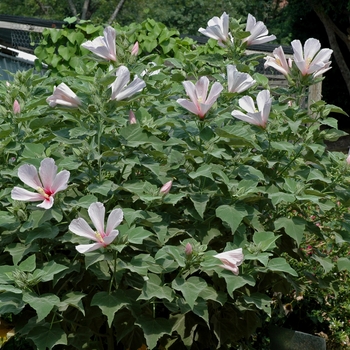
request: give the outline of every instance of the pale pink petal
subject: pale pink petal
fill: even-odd
[[[321,46],[319,40],[312,38],[308,38],[304,44],[304,58],[305,60],[309,59],[311,61],[319,50],[320,50]]]
[[[92,203],[89,207],[88,212],[91,219],[97,231],[101,235],[105,233],[104,229],[105,209],[104,205],[99,202],[95,202],[97,203]]]
[[[57,166],[55,165],[55,161],[51,158],[46,158],[41,161],[41,164],[39,168],[39,173],[43,186],[45,190],[50,190],[51,192],[51,188],[57,173]]]
[[[127,87],[118,94],[117,95],[115,99],[118,101],[130,97],[139,92],[146,86],[146,83],[141,79],[137,77],[137,78],[132,81]]]
[[[209,108],[214,104],[220,94],[223,89],[223,87],[219,82],[215,82],[212,86],[207,99],[206,98],[205,104],[209,105]]]
[[[115,29],[110,26],[109,26],[105,28],[104,32],[104,36],[107,48],[108,48],[108,58],[111,60],[116,61],[116,33]]]
[[[117,230],[112,230],[107,237],[106,235],[103,240],[104,240],[105,245],[108,245],[112,243],[118,235],[119,233],[119,231]]]
[[[251,31],[254,27],[256,25],[256,21],[255,17],[250,14],[248,14],[246,26],[246,31],[252,32]]]
[[[76,249],[78,252],[83,254],[86,253],[96,250],[103,247],[103,244],[99,243],[94,243],[92,244],[83,244],[76,246]]]
[[[42,184],[39,178],[37,170],[33,165],[29,164],[25,164],[21,166],[20,166],[18,170],[18,176],[23,183],[36,190],[42,187]]]
[[[196,104],[198,104],[197,94],[195,85],[190,81],[183,81],[183,83],[182,83],[185,89],[186,93],[189,97],[192,102]]]
[[[116,76],[117,76],[116,80],[111,84],[112,91],[111,95],[111,99],[113,100],[117,98],[117,96],[129,82],[130,80],[130,73],[127,67],[123,66],[120,66],[116,72]]]
[[[254,125],[261,126],[263,125],[260,112],[255,113],[251,113],[245,114],[240,111],[236,110],[235,110],[230,114],[236,118]]]
[[[208,91],[209,83],[209,79],[205,76],[204,76],[200,78],[195,85],[196,99],[197,100],[201,103],[206,103],[206,99]]]
[[[189,111],[196,115],[199,115],[201,111],[200,110],[199,106],[195,105],[194,103],[189,101],[185,99],[178,99],[177,102],[178,103],[183,107]]]
[[[56,176],[51,187],[53,194],[66,189],[68,185],[68,181],[70,176],[70,172],[66,170],[62,170],[64,171],[59,172]]]
[[[15,200],[24,201],[29,201],[33,202],[36,201],[40,201],[44,199],[44,197],[42,194],[35,192],[31,192],[25,189],[17,187],[14,187],[11,192],[11,198]]]
[[[123,211],[120,209],[114,209],[109,215],[108,217],[106,229],[106,235],[109,236],[114,229],[115,228],[123,221]],[[106,241],[106,237],[104,237],[105,242]]]
[[[258,93],[256,101],[257,101],[258,110],[261,111],[262,111],[266,103],[268,103],[270,100],[270,94],[269,90],[263,90]]]
[[[245,96],[240,99],[239,100],[239,106],[246,111],[251,113],[255,113],[256,111],[255,105],[253,99],[249,96]]]
[[[304,60],[302,45],[300,41],[301,40],[293,40],[291,43],[292,49],[293,47],[293,52],[294,60],[300,62]]]
[[[50,209],[53,206],[54,202],[54,197],[52,196],[48,197],[50,198],[45,198],[43,202],[40,204],[36,206],[42,208],[46,209]]]
[[[96,234],[88,224],[83,218],[73,219],[69,226],[69,230],[75,234],[79,236],[85,237],[95,241],[98,241]]]

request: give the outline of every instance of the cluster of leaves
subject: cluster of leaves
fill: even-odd
[[[265,129],[233,119],[231,111],[235,109],[242,94],[222,92],[214,108],[202,119],[185,111],[175,100],[185,94],[182,81],[207,75],[227,86],[225,65],[234,63],[242,71],[250,73],[258,84],[247,93],[254,98],[261,88],[270,88],[266,77],[255,72],[257,57],[238,52],[212,53],[212,47],[203,55],[203,48],[191,50],[193,44],[181,42],[181,56],[178,52],[179,39],[160,24],[149,20],[137,29],[150,28],[140,45],[144,52],[137,60],[121,52],[117,65],[125,64],[134,75],[143,76],[147,86],[142,92],[125,101],[111,101],[109,86],[116,77],[108,65],[75,48],[86,36],[64,30],[56,34],[57,40],[40,45],[41,59],[57,70],[40,75],[30,71],[17,73],[9,86],[1,83],[0,126],[0,250],[0,314],[15,325],[16,339],[24,339],[39,350],[49,348],[81,349],[87,346],[96,349],[136,349],[142,347],[176,349],[250,348],[263,319],[273,320],[273,311],[277,294],[303,293],[311,277],[300,278],[301,271],[295,267],[294,261],[310,263],[325,269],[327,287],[350,269],[348,256],[333,258],[338,262],[329,269],[324,252],[317,251],[311,256],[301,250],[312,236],[314,246],[334,235],[337,248],[347,241],[346,228],[350,224],[348,215],[330,217],[338,202],[349,203],[350,193],[342,179],[348,175],[343,153],[328,153],[323,140],[335,140],[343,134],[329,114],[341,110],[322,101],[313,104],[309,110],[303,106],[301,92],[294,87],[271,89],[274,99],[268,125]],[[12,200],[10,194],[14,186],[23,186],[17,176],[18,166],[29,163],[38,166],[45,157],[54,158],[59,168],[70,171],[69,187],[55,196],[55,204],[50,210],[38,209],[36,205]],[[124,221],[118,228],[121,233],[108,248],[81,255],[75,249],[77,244],[86,243],[86,239],[74,235],[67,229],[73,218],[82,217],[88,221],[87,208],[96,201],[103,202],[107,213],[117,207],[123,209]],[[48,107],[46,99],[60,82],[64,82],[82,99],[82,106],[74,109]],[[242,247],[245,258],[238,276],[222,268],[215,253]],[[101,35],[101,28],[84,23],[80,25],[88,34]],[[58,52],[69,64],[53,65],[52,55]],[[169,180],[174,181],[170,193],[163,195],[158,190]],[[237,22],[232,21],[236,38],[246,36]],[[317,212],[321,226],[332,223],[326,231],[310,216]],[[12,113],[15,98],[21,106],[21,113]],[[129,110],[135,111],[136,123],[128,123]],[[149,47],[148,36],[157,38],[157,46]],[[192,253],[186,254],[185,245],[191,243]],[[124,46],[130,48],[136,35]]]

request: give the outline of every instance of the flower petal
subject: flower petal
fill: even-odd
[[[108,245],[112,243],[118,235],[119,233],[119,231],[117,230],[112,230],[108,236],[105,236],[103,240],[104,240],[105,245]]]
[[[55,165],[55,161],[51,158],[46,158],[41,161],[41,164],[39,168],[39,173],[43,186],[45,190],[50,190],[51,192],[51,188],[57,173],[57,166]]]
[[[89,207],[88,212],[91,219],[98,233],[102,235],[105,231],[104,230],[105,207],[102,203],[98,202],[94,203],[92,203]]]
[[[72,221],[69,226],[69,230],[75,234],[79,236],[85,237],[92,240],[97,241],[98,241],[95,233],[85,220],[86,219],[80,218],[72,220]]]
[[[50,209],[53,206],[54,202],[54,198],[55,197],[51,196],[47,199],[47,198],[43,199],[45,200],[40,204],[36,206],[42,208],[46,209]]]
[[[62,191],[66,189],[68,185],[68,181],[70,176],[70,172],[66,170],[62,170],[64,171],[59,172],[56,176],[51,187],[53,193],[58,193],[56,192]]]
[[[25,164],[21,166],[20,166],[18,170],[18,176],[23,183],[36,190],[42,187],[43,186],[39,178],[38,173],[36,167],[30,164]]]
[[[83,244],[76,246],[76,250],[81,253],[83,254],[86,253],[96,250],[103,247],[103,244],[99,243],[94,243],[92,244]]]
[[[245,96],[239,99],[239,106],[246,111],[251,113],[255,113],[256,111],[255,105],[253,99],[249,96]]]
[[[114,229],[115,228],[122,222],[123,218],[123,212],[122,210],[118,208],[119,209],[115,209],[109,214],[107,222],[106,231],[106,235],[109,236]],[[106,237],[103,239],[106,240]]]
[[[35,192],[31,192],[25,189],[17,187],[14,187],[11,192],[11,198],[15,200],[24,201],[29,201],[31,202],[40,201],[44,199],[44,197],[42,194]]]
[[[117,98],[117,96],[129,82],[130,80],[130,73],[127,67],[123,66],[120,66],[116,72],[116,76],[117,76],[116,80],[111,84],[112,93],[111,94],[111,100],[113,100]]]

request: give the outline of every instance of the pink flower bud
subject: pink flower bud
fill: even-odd
[[[134,112],[131,110],[129,112],[129,123],[132,124],[136,124],[137,122]]]
[[[192,245],[189,243],[187,243],[185,247],[185,254],[188,256],[192,254],[193,248],[192,250]]]
[[[13,104],[13,113],[15,114],[19,114],[21,111],[20,105],[18,101],[16,99]]]
[[[169,181],[162,186],[160,190],[160,194],[164,194],[162,195],[168,194],[172,186],[172,180]]]
[[[138,55],[139,47],[139,42],[138,44],[137,40],[133,46],[133,47],[131,51],[131,55],[136,56]]]
[[[349,166],[350,164],[350,149],[349,147],[348,157],[347,155],[346,161]]]

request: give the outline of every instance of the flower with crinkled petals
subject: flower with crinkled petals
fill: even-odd
[[[292,65],[292,61],[290,58],[287,63],[287,60],[282,47],[280,45],[278,48],[274,49],[273,53],[272,53],[274,57],[270,56],[267,56],[264,58],[266,61],[264,65],[265,69],[269,66],[270,66],[274,68],[281,73],[287,77],[290,73],[290,69]]]
[[[248,17],[246,27],[246,31],[251,33],[250,34],[249,36],[243,39],[243,42],[246,42],[248,46],[256,44],[262,44],[276,39],[276,35],[268,35],[268,31],[266,25],[261,21],[256,21],[255,17],[248,13]]]
[[[228,42],[232,42],[234,40],[229,32],[229,15],[227,15],[225,11],[221,16],[220,18],[216,16],[209,20],[207,24],[208,24],[207,29],[201,28],[198,31],[204,35],[210,38],[217,40],[220,46],[226,46],[224,45]]]
[[[255,84],[256,82],[249,74],[240,72],[237,69],[235,65],[228,65],[227,68],[228,91],[232,93],[240,93],[245,91]]]
[[[96,38],[92,41],[87,41],[81,45],[83,47],[90,51],[96,55],[110,61],[116,61],[116,33],[115,29],[108,25],[104,30],[104,35]]]
[[[293,50],[294,54],[293,55],[294,61],[303,76],[312,74],[315,77],[322,74],[330,69],[331,61],[329,60],[334,50],[328,49],[321,49],[321,45],[319,40],[312,38],[308,38],[305,43],[303,48],[300,40],[293,40],[291,43]]]
[[[219,265],[223,268],[228,270],[232,272],[237,276],[239,272],[238,265],[239,267],[242,263],[244,259],[244,255],[242,251],[242,248],[237,248],[239,249],[236,249],[224,252],[214,255],[214,257],[220,259],[223,265]]]
[[[26,190],[18,187],[14,187],[11,193],[11,198],[15,200],[24,201],[29,201],[34,202],[43,200],[43,202],[36,206],[46,209],[51,208],[54,202],[54,195],[58,192],[66,189],[70,174],[66,169],[58,173],[57,172],[57,167],[54,160],[51,158],[46,158],[41,161],[39,169],[39,175],[35,166],[28,164],[20,166],[18,170],[18,176],[25,184],[37,191],[37,193]]]
[[[65,83],[61,83],[56,87],[55,85],[53,95],[49,96],[46,100],[50,106],[50,107],[54,107],[57,105],[61,105],[67,107],[73,107],[75,108],[82,104],[80,100],[77,96]]]
[[[247,112],[247,115],[238,110],[234,110],[231,114],[236,118],[247,122],[261,127],[266,128],[267,121],[270,113],[272,100],[271,99],[269,90],[263,90],[258,93],[257,97],[257,101],[258,109],[256,109],[253,99],[249,96],[245,96],[239,99],[239,106]]]
[[[76,246],[76,250],[82,253],[87,253],[96,250],[100,248],[104,248],[111,244],[118,235],[119,231],[114,229],[123,221],[123,213],[121,209],[114,209],[108,216],[106,228],[105,227],[105,208],[103,204],[99,202],[95,202],[90,205],[88,211],[89,216],[97,231],[94,231],[86,221],[82,218],[74,219],[69,226],[69,230],[79,236],[87,238],[96,242],[91,244],[83,244]]]
[[[194,114],[199,116],[200,119],[203,119],[209,110],[215,102],[223,89],[223,86],[219,82],[215,82],[212,87],[208,96],[209,79],[203,75],[198,81],[195,85],[190,81],[184,81],[183,85],[191,101],[184,99],[178,99],[177,102],[183,107]]]
[[[119,101],[129,97],[141,91],[146,86],[145,82],[141,79],[137,77],[128,85],[130,78],[130,73],[127,67],[121,66],[117,69],[116,74],[117,78],[110,86],[112,90],[111,96],[111,100],[115,100]]]

